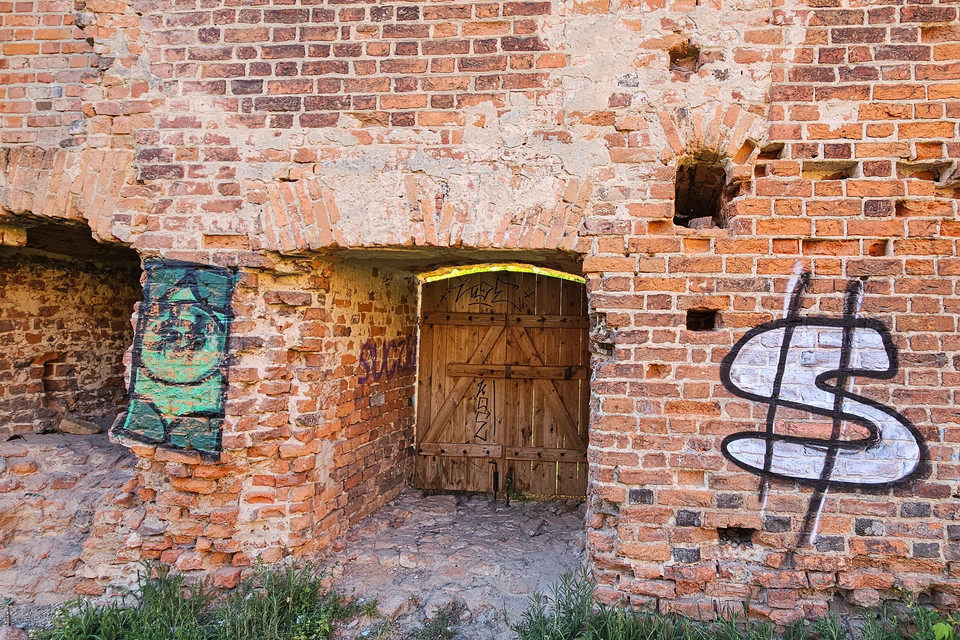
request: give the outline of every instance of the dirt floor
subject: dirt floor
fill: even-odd
[[[457,637],[466,640],[499,640],[513,637],[510,626],[519,620],[535,592],[547,593],[563,573],[580,570],[584,560],[584,505],[581,501],[511,502],[480,495],[425,495],[409,488],[346,535],[323,566],[331,585],[366,602],[376,598],[383,618],[354,620],[340,633],[342,638],[402,639],[434,617],[443,606],[454,603],[459,620]],[[73,573],[78,564],[82,541],[93,522],[93,512],[114,486],[129,477],[132,465],[122,448],[108,443],[105,435],[76,438],[33,436],[2,445],[0,461],[0,524],[0,587],[0,595],[19,594],[11,615],[16,626],[49,625],[56,603],[75,596]],[[88,491],[79,491],[72,481],[86,472],[92,485]],[[42,499],[34,491],[43,486],[48,494],[59,480],[55,498]],[[30,604],[25,603],[27,593],[34,595]],[[114,473],[119,464],[125,473]]]
[[[135,458],[126,448],[109,442],[106,435],[26,434],[0,443],[0,603],[10,598],[14,603],[11,612],[13,621],[18,625],[31,626],[49,618],[56,604],[75,597],[84,576],[81,560],[85,543],[98,525],[105,531],[116,525],[110,514],[123,514],[112,502],[122,491],[122,486],[134,476]]]
[[[378,598],[380,612],[400,629],[413,628],[432,618],[441,607],[456,600],[462,607],[458,637],[471,640],[511,638],[510,625],[517,622],[536,591],[546,593],[563,573],[580,570],[584,559],[584,504],[578,501],[542,502],[492,501],[489,496],[425,495],[409,488],[347,535],[342,549],[325,564],[335,586],[364,600]],[[347,637],[367,637],[377,621],[359,621],[343,635]]]

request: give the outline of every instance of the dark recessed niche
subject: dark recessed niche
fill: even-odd
[[[760,160],[776,160],[781,158],[785,148],[785,144],[781,142],[777,143],[771,143],[762,147],[757,158]]]
[[[701,50],[695,45],[691,44],[689,39],[672,47],[668,50],[669,58],[669,70],[688,75],[696,72],[699,67]]]
[[[804,161],[801,170],[801,177],[808,180],[843,180],[855,177],[859,168],[859,163],[856,161],[838,160],[828,160],[826,161]]]
[[[939,182],[945,174],[953,165],[949,162],[936,160],[934,161],[919,161],[915,162],[903,161],[898,161],[896,165],[897,177],[901,179],[915,179]]]
[[[691,331],[710,331],[716,329],[718,325],[718,317],[719,313],[715,310],[691,309],[686,312],[686,328]]]
[[[753,543],[752,539],[756,529],[736,527],[717,528],[718,537],[721,544],[729,544],[733,546],[753,547]]]
[[[681,160],[677,168],[675,183],[675,205],[673,221],[675,225],[694,229],[715,228],[723,228],[726,222],[723,215],[723,206],[730,196],[727,192],[727,175],[723,161],[717,153],[705,150],[694,156],[689,156]]]
[[[867,252],[870,257],[879,257],[891,255],[890,250],[891,244],[889,239],[879,239],[875,241],[869,242],[867,246]]]

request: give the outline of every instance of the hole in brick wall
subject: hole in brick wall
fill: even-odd
[[[762,147],[758,155],[758,159],[763,160],[776,160],[781,158],[785,148],[785,143],[780,142],[768,144]]]
[[[940,182],[945,172],[951,168],[951,163],[943,161],[912,162],[898,161],[896,165],[897,177],[901,179],[916,179],[936,182]]]
[[[751,528],[733,527],[717,528],[718,538],[721,544],[727,544],[734,546],[753,547],[753,536],[756,530]]]
[[[589,333],[590,349],[591,353],[599,356],[608,357],[613,356],[614,352],[615,338],[615,333],[614,329],[608,326],[606,313],[600,312],[591,312],[589,315]]]
[[[668,50],[670,70],[687,76],[697,71],[699,65],[701,50],[696,46],[687,40],[672,47]]]
[[[0,245],[0,332],[9,334],[23,350],[17,359],[0,359],[0,379],[5,382],[0,389],[0,440],[19,434],[59,431],[66,418],[89,421],[103,430],[126,407],[127,397],[124,376],[123,354],[133,341],[133,329],[130,321],[136,302],[142,299],[140,257],[129,248],[95,242],[87,225],[24,222],[17,246]]]
[[[717,328],[719,323],[719,312],[715,310],[697,309],[691,309],[686,312],[686,328],[691,331],[711,331]]]
[[[805,161],[802,166],[801,174],[804,179],[813,180],[841,180],[854,177],[859,166],[858,161]]]
[[[726,221],[723,214],[723,206],[730,198],[732,194],[727,190],[727,173],[721,158],[716,153],[704,150],[698,156],[689,156],[681,160],[677,168],[675,182],[674,225],[695,229],[723,228]]]
[[[648,364],[645,369],[645,377],[649,379],[662,379],[668,377],[672,370],[672,366],[667,364],[657,363]]]
[[[892,247],[890,240],[886,239],[881,239],[869,243],[867,250],[868,254],[872,257],[880,257],[889,255],[890,248]]]
[[[75,380],[71,380],[69,367],[62,354],[57,354],[53,357],[43,362],[43,372],[41,380],[44,394],[44,404],[47,409],[62,410],[66,409],[66,402],[69,393],[75,385]]]
[[[734,164],[743,164],[747,162],[757,145],[753,141],[747,140],[733,157]]]

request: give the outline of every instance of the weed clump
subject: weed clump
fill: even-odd
[[[960,617],[946,615],[921,605],[914,598],[904,597],[898,609],[888,606],[863,611],[861,615],[846,622],[833,614],[809,623],[799,620],[778,632],[770,621],[750,619],[741,609],[729,608],[715,621],[694,620],[673,614],[598,604],[593,597],[594,584],[582,573],[578,575],[566,574],[552,590],[552,596],[546,599],[540,594],[534,594],[529,608],[513,629],[518,640],[851,640],[850,626],[860,629],[857,637],[863,640],[960,640]]]
[[[226,594],[204,588],[199,584],[187,584],[183,575],[174,575],[164,568],[147,566],[139,575],[136,587],[128,592],[123,601],[100,604],[85,600],[73,601],[57,610],[52,628],[31,631],[34,640],[329,640],[338,623],[360,614],[376,614],[376,603],[361,604],[339,592],[327,590],[311,565],[298,568],[291,566],[276,568],[259,567],[233,591]]]

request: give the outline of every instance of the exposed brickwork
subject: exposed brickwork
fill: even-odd
[[[115,577],[129,571],[130,560],[158,559],[183,571],[211,570],[223,584],[234,584],[241,568],[260,558],[266,561],[326,550],[339,535],[400,492],[411,476],[413,370],[401,368],[398,351],[391,354],[380,379],[360,381],[365,369],[360,363],[364,343],[414,338],[416,303],[409,277],[356,264],[304,260],[290,265],[295,273],[243,272],[234,297],[229,380],[223,448],[219,461],[202,460],[198,452],[178,452],[128,443],[145,460],[130,499],[143,502],[144,520],[129,533],[118,558],[101,560],[117,567],[105,572]],[[97,591],[95,580],[84,588]]]
[[[123,354],[134,337],[129,317],[139,294],[138,270],[91,263],[84,264],[35,255],[0,246],[0,380],[0,438],[5,439],[16,434],[55,430],[65,412],[114,416],[125,407],[126,397],[123,375]]]
[[[365,248],[364,258],[418,270],[444,263],[480,261],[486,248],[533,261],[559,254],[586,274],[594,323],[588,550],[603,598],[651,601],[696,615],[713,615],[720,603],[748,600],[757,613],[780,621],[823,614],[835,594],[864,605],[889,596],[894,586],[934,593],[941,605],[958,606],[956,512],[957,268],[958,8],[951,4],[827,2],[556,1],[357,4],[86,3],[84,36],[93,40],[98,70],[82,91],[83,134],[71,139],[76,151],[51,151],[56,136],[13,137],[11,143],[41,143],[41,150],[9,149],[0,188],[5,213],[86,219],[100,239],[132,243],[141,255],[239,267],[223,461],[205,464],[189,454],[135,447],[144,460],[135,500],[148,516],[116,551],[89,590],[139,557],[158,557],[185,570],[211,570],[228,585],[252,558],[314,552],[391,494],[409,477],[413,373],[361,383],[366,342],[398,359],[397,341],[414,335],[416,292],[408,275],[338,260],[322,251]],[[803,271],[811,274],[797,317],[842,318],[849,281],[863,282],[855,312],[891,332],[892,345],[873,344],[874,367],[896,347],[900,357],[889,379],[852,375],[851,390],[912,422],[924,445],[872,449],[881,471],[862,461],[851,466],[867,475],[901,472],[926,450],[918,475],[900,487],[860,490],[831,486],[813,513],[814,491],[776,478],[760,498],[761,480],[721,451],[725,437],[763,430],[769,404],[735,395],[721,377],[721,362],[748,330],[782,317]],[[722,214],[683,212],[690,229],[673,224],[677,168],[697,165],[725,175]],[[831,418],[787,409],[775,427],[812,437],[831,434]],[[813,366],[839,347],[822,331],[798,362]],[[689,310],[717,314],[713,331],[686,329]],[[777,359],[755,354],[755,375],[773,377]],[[4,218],[3,243],[16,244],[18,218]],[[831,447],[796,456],[798,468]]]
[[[96,70],[97,60],[92,47],[83,37],[82,31],[77,28],[73,0],[51,0],[25,3],[7,2],[0,6],[0,84],[0,122],[3,130],[0,140],[3,144],[20,143],[35,143],[54,147],[68,136],[69,125],[84,122],[81,108],[83,84]]]
[[[116,241],[115,232],[128,238],[131,226],[143,223],[136,216],[118,212],[122,192],[126,206],[136,206],[134,197],[138,190],[133,186],[123,189],[133,180],[132,152],[128,150],[112,150],[88,149],[81,153],[28,146],[20,148],[4,149],[0,154],[0,190],[0,204],[7,212],[86,222],[97,238]]]
[[[551,12],[551,2],[469,3],[453,2],[361,5],[332,2],[240,7],[228,2],[209,4],[200,8],[168,2],[153,2],[142,23],[149,34],[147,45],[155,55],[152,70],[170,96],[224,96],[216,101],[233,126],[252,128],[331,127],[346,124],[403,127],[463,126],[463,108],[485,100],[502,107],[507,102],[507,90],[546,88],[548,70],[566,65],[566,56],[551,51],[541,32],[543,17]],[[199,125],[203,118],[184,116]],[[189,122],[181,122],[176,128],[189,128]]]

